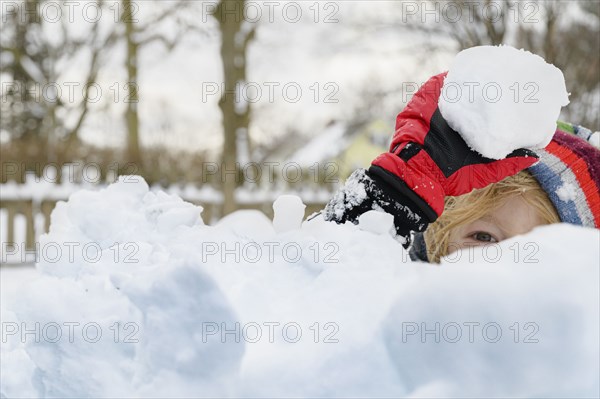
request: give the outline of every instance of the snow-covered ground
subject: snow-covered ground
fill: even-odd
[[[599,291],[600,231],[567,225],[546,226],[482,250],[467,250],[453,254],[439,266],[410,262],[406,252],[381,225],[386,219],[373,220],[377,215],[363,217],[360,225],[337,225],[318,218],[300,224],[302,203],[285,197],[277,205],[277,227],[259,211],[238,211],[211,227],[202,223],[201,209],[168,194],[151,192],[143,181],[118,182],[101,191],[80,191],[54,210],[50,233],[40,240],[46,252],[35,269],[1,269],[2,369],[0,390],[3,397],[188,397],[211,396],[252,397],[379,396],[472,397],[597,397],[599,393]]]

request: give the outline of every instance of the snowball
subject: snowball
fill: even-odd
[[[359,216],[359,228],[362,230],[371,232],[379,235],[388,234],[394,230],[394,220],[393,216],[387,213],[373,210],[371,210]]]
[[[439,102],[439,109],[451,128],[457,131],[471,148],[487,158],[502,159],[515,149],[522,148],[536,149],[545,147],[551,140],[555,131],[561,108],[569,103],[563,73],[554,65],[546,63],[543,58],[524,50],[518,50],[509,46],[479,46],[464,50],[457,54],[444,81]]]
[[[299,197],[294,195],[280,195],[273,204],[274,214],[273,225],[277,233],[281,233],[293,230],[296,230],[300,228],[303,220],[306,206],[304,205]]]

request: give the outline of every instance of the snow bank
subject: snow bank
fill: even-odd
[[[555,131],[561,108],[569,103],[564,77],[560,69],[551,64],[546,63],[543,58],[524,50],[518,50],[509,46],[479,46],[460,51],[453,61],[444,82],[439,102],[440,111],[450,126],[460,134],[471,148],[488,158],[501,159],[517,148],[543,149],[550,141]]]
[[[143,180],[120,181],[100,192],[78,192],[53,212],[51,230],[42,243],[47,252],[37,265],[38,277],[2,301],[2,378],[0,391],[3,397],[157,397],[228,396],[232,397],[379,396],[597,396],[599,392],[598,269],[599,257],[599,231],[564,225],[544,227],[491,248],[455,253],[438,266],[410,262],[402,246],[386,233],[388,221],[369,214],[358,224],[337,225],[317,218],[279,234],[262,212],[242,211],[230,215],[213,227],[202,224],[201,209],[164,193],[151,193]],[[299,211],[298,204],[286,198],[276,212],[284,212],[287,205]],[[58,257],[50,250],[71,246],[74,253],[63,250]]]

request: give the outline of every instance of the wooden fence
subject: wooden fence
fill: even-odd
[[[29,252],[35,251],[37,241],[40,235],[49,231],[51,214],[57,203],[62,200],[67,200],[68,196],[61,198],[52,198],[44,199],[35,195],[27,196],[22,194],[17,196],[3,195],[2,190],[7,185],[0,185],[0,212],[4,213],[2,219],[4,226],[0,226],[2,250],[12,250],[16,247]],[[300,192],[286,191],[290,194],[296,194],[302,198],[306,206],[306,216],[323,208],[331,192],[321,186],[320,191],[304,191]],[[212,224],[222,216],[221,203],[218,199],[203,200],[196,198],[187,198],[183,195],[179,195],[186,201],[203,207],[202,217],[206,224]],[[271,197],[257,201],[251,201],[252,193],[243,193],[246,200],[240,201],[239,209],[255,209],[263,212],[271,218],[273,213],[272,203],[275,198]],[[18,242],[16,223],[18,216],[25,219],[25,233],[24,242]],[[72,190],[77,192],[77,187]]]

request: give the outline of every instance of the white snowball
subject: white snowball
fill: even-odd
[[[378,235],[389,234],[394,228],[393,220],[393,216],[387,213],[373,210],[371,210],[359,216],[359,228],[362,230],[371,232]]]
[[[518,50],[509,46],[479,46],[464,50],[457,54],[444,81],[439,102],[439,110],[451,127],[458,132],[472,149],[489,158],[501,159],[517,148],[543,148],[550,142],[555,131],[561,108],[569,103],[563,74],[559,68],[547,63],[541,57],[524,50]]]
[[[294,195],[280,195],[273,204],[274,213],[273,224],[275,231],[279,233],[300,229],[304,215],[306,206],[304,205],[299,197]]]

